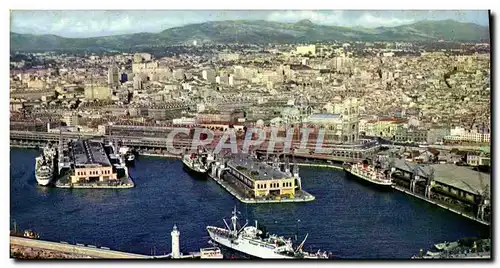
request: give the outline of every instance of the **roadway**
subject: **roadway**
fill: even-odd
[[[89,256],[93,258],[108,259],[148,259],[152,258],[152,256],[116,251],[103,248],[96,248],[80,245],[75,245],[58,242],[54,242],[11,236],[10,239],[10,243],[14,245],[37,248],[61,252],[71,254]]]

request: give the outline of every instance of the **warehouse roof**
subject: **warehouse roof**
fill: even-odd
[[[483,191],[483,187],[490,186],[491,179],[490,175],[475,171],[467,167],[459,166],[452,164],[419,165],[400,159],[394,159],[394,163],[396,168],[410,172],[414,170],[417,172],[417,175],[426,178],[430,176],[431,170],[431,166],[434,170],[434,180],[440,183],[445,184],[470,193],[476,194]]]

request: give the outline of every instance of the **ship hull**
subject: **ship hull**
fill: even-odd
[[[49,185],[51,182],[52,181],[51,178],[41,178],[37,176],[35,176],[38,184],[41,186],[49,186]]]
[[[282,255],[276,253],[271,249],[257,245],[250,244],[248,240],[244,239],[240,239],[237,241],[232,241],[228,238],[223,236],[218,235],[210,229],[216,227],[208,227],[207,230],[212,241],[220,245],[233,250],[237,251],[246,255],[258,258],[265,259],[294,259],[293,257]]]
[[[389,184],[378,182],[364,178],[364,177],[351,172],[351,171],[345,168],[344,167],[344,171],[346,175],[346,177],[356,180],[361,183],[372,187],[377,189],[387,191],[392,189],[392,183]]]
[[[190,167],[185,163],[183,161],[183,169],[194,178],[197,179],[202,180],[206,180],[207,178],[207,173],[209,172],[203,172],[195,170]]]

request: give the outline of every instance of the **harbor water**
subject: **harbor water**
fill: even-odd
[[[46,188],[37,185],[34,175],[34,160],[39,153],[35,150],[10,148],[10,204],[11,226],[15,220],[20,229],[30,228],[39,233],[41,239],[52,241],[65,241],[71,243],[91,244],[134,253],[150,254],[154,251],[158,254],[170,253],[170,233],[174,224],[179,227],[182,252],[197,251],[201,247],[209,247],[209,238],[205,228],[208,224],[224,227],[223,218],[229,219],[232,208],[237,205],[243,219],[248,218],[253,225],[255,219],[264,224],[269,232],[294,238],[298,232],[298,240],[310,233],[304,248],[309,251],[326,250],[341,258],[408,259],[422,248],[427,249],[434,244],[466,237],[488,235],[488,228],[455,214],[397,191],[381,191],[347,178],[342,171],[326,168],[301,167],[300,172],[304,189],[316,197],[315,201],[308,203],[258,204],[243,204],[212,180],[196,180],[184,171],[180,160],[154,157],[139,157],[130,173],[137,187],[130,189],[68,189]]]

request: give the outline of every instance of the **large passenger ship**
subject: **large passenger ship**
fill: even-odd
[[[366,182],[376,185],[383,188],[391,188],[392,184],[392,180],[389,174],[384,173],[382,169],[376,166],[370,165],[366,160],[361,163],[351,164],[353,165],[344,164],[344,170],[347,174],[360,180]]]
[[[254,226],[248,226],[248,220],[245,225],[238,229],[238,213],[235,207],[232,213],[231,221],[232,227],[231,229],[224,219],[226,228],[221,228],[213,226],[207,226],[207,230],[212,240],[216,243],[226,247],[254,257],[265,259],[328,259],[330,255],[325,252],[309,253],[303,251],[302,249],[307,237],[307,235],[301,244],[294,249],[291,239],[286,239],[281,236],[264,234],[261,230],[258,229],[257,220]]]
[[[42,154],[35,159],[35,177],[39,185],[46,186],[50,184],[53,180],[56,174],[57,166],[57,150],[49,144],[43,148]]]

